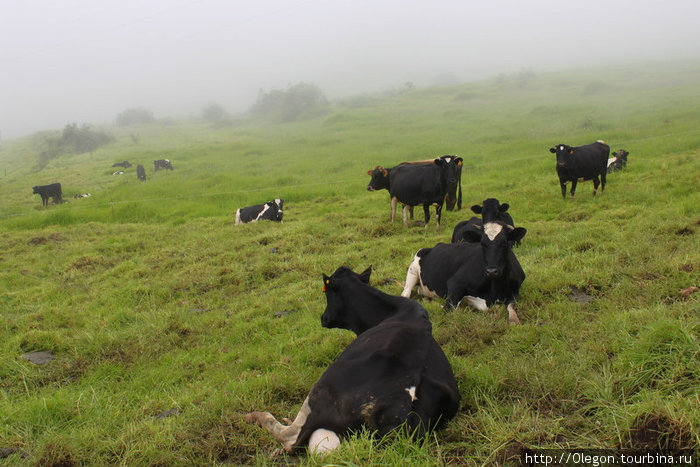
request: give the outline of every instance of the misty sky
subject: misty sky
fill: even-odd
[[[136,0],[0,0],[0,135],[6,139],[45,129],[60,129],[68,123],[110,124],[123,109],[138,107],[150,109],[157,118],[198,115],[208,103],[218,103],[232,113],[244,112],[255,100],[259,89],[283,89],[300,81],[317,84],[330,98],[399,87],[409,80],[420,86],[433,85],[439,76],[451,75],[465,81],[528,69],[543,71],[576,68],[593,64],[609,65],[671,59],[700,58],[700,1],[696,0],[454,0]]]

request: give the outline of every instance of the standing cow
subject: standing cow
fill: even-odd
[[[140,164],[138,164],[137,167],[137,176],[138,180],[143,181],[147,180],[146,179],[146,172],[144,166]]]
[[[560,144],[550,149],[551,153],[556,154],[557,162],[556,168],[561,186],[562,197],[566,199],[566,183],[571,181],[571,188],[570,192],[572,197],[574,196],[578,180],[593,180],[594,187],[593,194],[595,197],[599,184],[601,187],[601,191],[604,191],[606,183],[607,165],[610,148],[604,141],[598,141],[592,144],[576,147],[572,147],[564,144]]]
[[[441,212],[447,193],[455,191],[458,183],[457,177],[461,174],[462,158],[450,155],[446,155],[434,160],[432,164],[402,164],[394,167],[389,174],[389,188],[391,199],[391,221],[393,222],[395,218],[396,205],[400,202],[404,205],[403,212],[404,225],[407,225],[408,206],[423,205],[425,218],[425,228],[429,226],[430,214],[429,209],[431,205],[436,206],[436,229],[440,229]]]
[[[168,159],[160,159],[162,160],[157,160],[153,161],[154,165],[154,172],[158,171],[160,169],[174,170],[170,160]]]
[[[264,427],[282,444],[285,451],[289,453],[308,444],[311,454],[336,449],[341,439],[364,427],[381,437],[399,428],[405,428],[411,435],[424,436],[427,430],[441,427],[455,415],[459,406],[460,395],[451,366],[440,346],[432,336],[432,327],[426,310],[415,301],[386,294],[369,285],[370,268],[360,274],[341,266],[330,277],[323,275],[323,290],[326,296],[327,306],[321,318],[322,327],[352,330],[358,336],[327,369],[314,385],[293,422],[287,426],[280,423],[268,412],[253,412],[246,415],[246,421]]]
[[[34,186],[33,189],[33,194],[39,194],[41,198],[43,206],[47,206],[49,198],[53,199],[54,204],[58,204],[62,202],[62,189],[60,183],[53,183],[48,185]]]
[[[526,229],[513,227],[500,221],[492,221],[479,228],[479,234],[470,232],[468,241],[463,243],[438,244],[432,248],[425,248],[418,251],[408,269],[404,288],[401,295],[406,298],[410,297],[413,287],[419,284],[419,290],[422,295],[432,298],[441,297],[446,300],[445,308],[457,307],[461,300],[466,298],[468,304],[481,311],[485,311],[497,302],[504,302],[507,308],[510,324],[519,324],[515,303],[519,296],[519,289],[525,278],[524,272],[512,250],[511,244],[519,241],[526,235]]]
[[[235,212],[235,225],[251,222],[256,222],[260,220],[267,220],[279,222],[283,222],[283,206],[284,200],[278,198],[263,204],[240,208]]]

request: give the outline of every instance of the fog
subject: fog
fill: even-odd
[[[329,98],[399,88],[409,81],[420,87],[436,84],[446,75],[463,82],[526,69],[540,72],[592,66],[700,58],[700,2],[694,0],[550,0],[525,2],[520,0],[305,0],[142,0],[133,3],[120,0],[0,0],[0,137],[7,139],[46,129],[60,129],[68,123],[111,124],[122,110],[137,107],[151,110],[156,118],[197,116],[207,104],[217,103],[233,114],[245,112],[261,90],[283,89],[300,81],[318,85]]]

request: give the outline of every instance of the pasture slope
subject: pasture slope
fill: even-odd
[[[276,444],[268,432],[244,422],[243,413],[265,409],[280,417],[293,417],[314,382],[353,338],[349,331],[321,329],[320,316],[326,306],[320,277],[345,264],[358,271],[373,265],[372,285],[397,295],[415,250],[449,239],[454,224],[471,216],[468,207],[490,196],[510,204],[515,223],[529,230],[516,253],[527,275],[519,304],[520,326],[509,327],[503,306],[482,314],[468,309],[445,312],[438,301],[423,301],[433,320],[434,333],[453,365],[463,399],[460,411],[446,429],[417,444],[400,435],[379,443],[363,431],[326,458],[283,457],[273,462],[306,465],[508,465],[524,448],[697,449],[700,441],[700,295],[680,292],[700,283],[700,63],[672,63],[543,74],[521,73],[453,87],[420,89],[397,95],[368,95],[333,103],[325,115],[301,122],[278,124],[240,120],[214,128],[198,122],[176,122],[136,128],[101,128],[115,137],[115,142],[92,153],[58,157],[39,171],[35,163],[42,135],[2,143],[0,151],[0,450],[0,465],[173,465],[266,464]],[[464,210],[445,213],[442,232],[388,223],[389,196],[365,191],[370,167],[454,153],[465,159],[463,175]],[[605,192],[593,198],[591,182],[580,183],[575,199],[562,200],[550,148],[557,143],[584,144],[600,139],[631,152],[626,170],[610,175]],[[274,198],[285,198],[285,222],[233,226],[234,209]],[[31,186],[61,181],[67,203],[42,208]],[[40,366],[23,359],[24,354],[48,350],[54,359]],[[121,176],[112,176],[111,163],[126,159],[134,165]],[[153,173],[152,160],[167,157],[176,169]],[[147,167],[147,182],[136,180],[136,163]],[[73,194],[90,192],[91,198],[72,199]]]

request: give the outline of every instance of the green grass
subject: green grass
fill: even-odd
[[[683,298],[679,291],[700,280],[700,63],[687,63],[661,68],[632,67],[535,75],[525,84],[515,76],[445,88],[417,90],[395,97],[374,96],[334,104],[329,114],[302,122],[278,125],[243,120],[222,129],[195,122],[127,128],[105,128],[117,141],[93,153],[59,157],[36,171],[37,136],[3,143],[0,157],[0,333],[0,450],[11,449],[0,465],[168,465],[265,464],[276,443],[268,433],[243,421],[245,412],[264,409],[279,417],[293,417],[315,381],[353,338],[349,331],[321,329],[319,318],[325,307],[320,278],[344,264],[358,270],[373,266],[372,284],[395,295],[415,251],[449,239],[453,226],[471,215],[468,207],[492,196],[509,203],[514,220],[529,231],[516,253],[527,275],[519,304],[522,326],[509,327],[502,306],[481,314],[467,309],[446,312],[438,301],[426,302],[436,336],[454,367],[463,401],[459,414],[444,430],[417,444],[402,436],[377,441],[364,431],[326,458],[282,459],[307,465],[366,465],[503,464],[522,448],[697,448],[700,441],[698,399],[700,314],[698,293]],[[368,168],[451,153],[464,157],[464,210],[445,213],[442,232],[389,223],[388,195],[366,192]],[[559,143],[584,144],[600,139],[630,152],[627,170],[610,175],[605,193],[593,198],[591,181],[580,184],[575,199],[562,200],[549,147]],[[274,198],[285,198],[285,222],[233,226],[234,209]],[[42,208],[31,186],[60,181],[68,203]],[[22,354],[49,349],[56,359],[42,367],[21,359]],[[171,158],[175,171],[152,173],[153,159]],[[127,159],[135,165],[122,176],[112,176],[111,163]],[[593,297],[589,304],[568,298],[574,288]],[[138,162],[146,166],[148,180],[141,184],[134,174]],[[72,194],[88,192],[92,198],[72,199]]]

